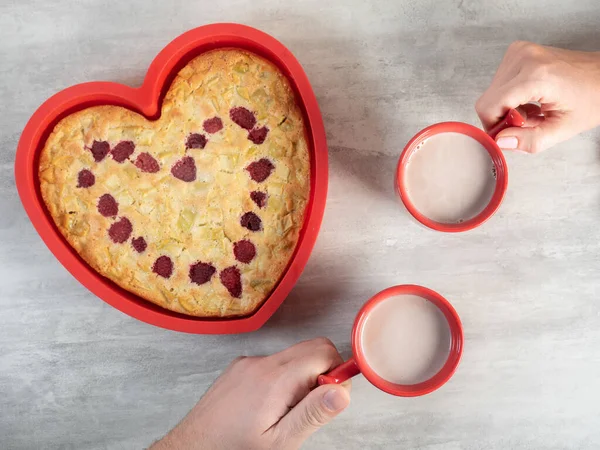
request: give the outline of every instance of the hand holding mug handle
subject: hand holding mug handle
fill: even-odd
[[[359,311],[354,322],[351,338],[352,346],[352,357],[338,366],[317,377],[317,384],[341,384],[358,374],[362,373],[370,383],[379,389],[390,394],[403,397],[413,397],[427,394],[437,389],[450,379],[458,365],[462,354],[463,342],[463,334],[462,325],[457,313],[449,302],[438,293],[422,286],[414,285],[398,285],[387,288],[370,298]],[[447,360],[444,365],[435,375],[424,381],[415,384],[403,385],[389,381],[381,377],[370,367],[362,350],[361,337],[363,328],[369,315],[378,304],[390,298],[409,294],[419,296],[431,302],[440,309],[448,323],[451,335],[451,343]]]

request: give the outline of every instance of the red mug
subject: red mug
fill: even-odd
[[[413,397],[428,394],[444,385],[452,376],[456,370],[461,358],[463,349],[463,328],[458,314],[449,302],[437,292],[418,285],[399,285],[385,289],[377,294],[365,303],[357,315],[352,329],[352,347],[353,355],[350,359],[333,369],[329,372],[318,377],[318,384],[339,384],[361,373],[365,376],[370,383],[381,390],[390,394],[403,397]],[[368,364],[362,349],[361,336],[367,318],[376,305],[389,298],[397,295],[416,295],[433,303],[443,314],[448,323],[451,336],[450,350],[446,362],[438,372],[430,378],[417,384],[405,385],[393,383],[379,376]]]
[[[508,173],[507,164],[502,152],[493,138],[502,130],[509,127],[522,127],[525,123],[525,118],[517,109],[511,109],[500,122],[487,132],[469,124],[458,122],[443,122],[432,125],[420,131],[406,145],[398,163],[395,180],[395,186],[401,200],[408,211],[417,221],[429,228],[444,232],[461,232],[473,229],[487,221],[498,209],[504,197],[508,183]],[[496,169],[496,186],[490,202],[478,215],[460,223],[443,223],[432,220],[420,213],[413,203],[408,195],[405,181],[407,164],[410,158],[424,140],[434,135],[448,132],[452,132],[466,135],[476,140],[486,148]]]

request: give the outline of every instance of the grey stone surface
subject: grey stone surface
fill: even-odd
[[[309,449],[596,449],[600,447],[600,275],[600,187],[599,130],[589,132],[539,156],[509,155],[510,183],[508,195],[498,214],[482,228],[462,235],[441,235],[419,227],[406,216],[395,197],[391,180],[398,155],[407,140],[423,126],[446,119],[478,123],[472,104],[490,80],[507,45],[517,38],[585,50],[600,49],[600,3],[596,0],[416,1],[231,0],[209,1],[3,0],[0,5],[0,372],[0,447],[8,449],[141,449],[175,425],[234,356],[274,352],[300,340],[323,335],[330,337],[347,355],[352,318],[366,298],[389,285],[408,282],[427,285],[451,299],[463,320],[466,334],[465,356],[457,374],[442,390],[423,398],[403,399],[385,395],[357,377],[350,409],[305,444]],[[53,93],[75,83],[103,79],[139,86],[152,57],[173,38],[194,26],[223,21],[246,23],[273,34],[292,50],[307,71],[323,112],[330,148],[330,186],[325,220],[315,249],[301,280],[276,315],[257,333],[234,336],[200,336],[175,333],[143,324],[111,308],[86,290],[56,261],[33,229],[17,197],[13,173],[14,154],[20,132],[34,109]]]

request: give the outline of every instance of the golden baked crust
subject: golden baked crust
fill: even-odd
[[[236,49],[223,49],[206,53],[194,59],[179,72],[163,100],[161,117],[154,122],[122,107],[110,106],[91,107],[68,116],[57,124],[41,152],[39,170],[41,193],[54,222],[70,244],[90,266],[125,289],[170,310],[194,316],[235,316],[251,314],[265,300],[283,273],[295,249],[303,223],[310,187],[310,164],[303,119],[287,79],[275,66],[254,54]],[[140,253],[133,246],[132,239],[144,237],[146,248]],[[232,248],[241,241],[250,241],[256,249],[254,258],[247,242],[240,245],[237,259]],[[261,198],[249,194],[257,191],[266,194],[266,204],[260,207]],[[105,193],[116,200],[118,213],[109,197],[99,206]],[[172,274],[167,278],[169,264],[161,256],[167,256],[172,263]],[[238,273],[241,279],[241,294],[236,281]],[[241,218],[248,212],[255,213],[261,223],[252,215]],[[254,127],[247,111],[257,120]],[[196,171],[192,182],[192,164]],[[138,249],[145,247],[137,240]]]

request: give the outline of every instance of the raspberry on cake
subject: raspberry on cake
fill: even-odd
[[[193,59],[179,71],[163,100],[160,118],[154,121],[119,106],[96,106],[73,113],[60,121],[48,138],[40,155],[39,168],[40,189],[47,208],[58,229],[74,249],[92,268],[118,285],[146,300],[173,311],[199,317],[232,317],[252,314],[267,298],[283,274],[295,250],[303,224],[310,187],[310,160],[304,121],[287,78],[271,63],[252,53],[236,49],[222,49],[208,52]]]

